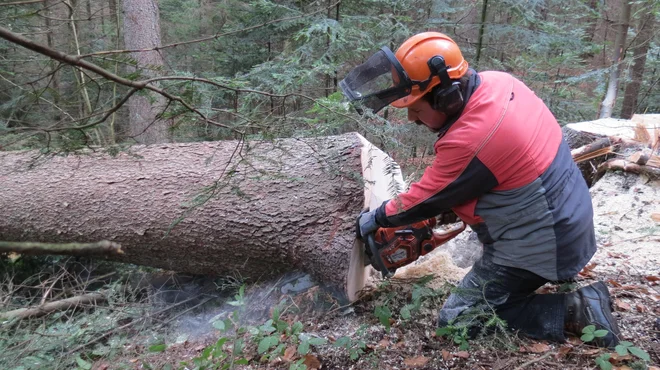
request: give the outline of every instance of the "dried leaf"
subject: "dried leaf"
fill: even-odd
[[[622,285],[616,281],[611,279],[607,281],[609,285],[613,286],[614,287],[621,287]]]
[[[609,252],[607,253],[609,257],[619,259],[623,258],[627,258],[630,256],[628,255],[623,253]]]
[[[609,361],[614,365],[618,365],[622,362],[624,361],[631,360],[632,356],[628,354],[626,355],[619,355],[618,353],[614,352],[610,354],[610,356]]]
[[[660,370],[660,367],[653,366],[649,366],[647,370]]]
[[[390,343],[389,340],[385,338],[378,342],[376,348],[381,349],[386,348],[388,347]]]
[[[630,304],[619,299],[615,299],[615,305],[618,311],[630,311],[631,307]]]
[[[581,354],[586,355],[595,355],[600,353],[601,351],[601,349],[599,348],[596,348],[592,349],[586,349],[581,352]]]
[[[578,346],[583,344],[583,343],[579,338],[570,336],[567,339],[568,343],[573,344],[571,345]]]
[[[287,362],[290,362],[293,358],[296,353],[297,348],[295,347],[297,346],[290,346],[288,347],[287,347],[283,356],[282,359]]]
[[[651,219],[655,222],[656,222],[660,223],[660,213],[652,213],[651,215]]]
[[[307,367],[308,370],[313,370],[320,369],[322,365],[321,364],[317,357],[311,354],[308,354],[304,356],[304,360],[303,362]]]
[[[654,295],[650,295],[649,298],[655,302],[656,302],[660,301],[660,294],[652,294]]]
[[[621,366],[617,366],[613,367],[613,370],[631,370],[633,369],[628,366],[625,365]]]
[[[430,359],[426,357],[422,356],[418,356],[416,357],[408,358],[404,360],[404,365],[408,366],[409,367],[421,367],[427,364]]]
[[[466,359],[470,357],[470,354],[466,351],[458,351],[460,352],[456,352],[454,355],[457,357]]]
[[[453,357],[451,353],[448,351],[443,349],[441,352],[442,352],[442,357],[444,361],[448,361],[449,360]]]
[[[646,276],[645,279],[651,282],[655,282],[660,281],[660,277],[656,276]]]
[[[565,345],[567,346],[562,346],[558,351],[555,357],[557,360],[561,360],[562,358],[566,357],[567,354],[571,352],[573,348],[569,345]]]
[[[589,272],[593,270],[598,264],[599,263],[593,262],[591,263],[590,263],[582,269],[582,271],[587,272]]]
[[[528,348],[529,351],[533,353],[542,353],[546,352],[550,350],[550,346],[548,344],[542,343],[535,343],[529,347]]]

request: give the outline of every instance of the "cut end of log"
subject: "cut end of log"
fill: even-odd
[[[360,291],[365,287],[367,280],[366,268],[365,264],[364,245],[363,243],[356,239],[354,243],[348,270],[346,286],[346,292],[348,300],[352,302],[358,299]]]

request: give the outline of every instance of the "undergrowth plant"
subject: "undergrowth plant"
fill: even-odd
[[[643,361],[640,368],[645,369],[646,365],[645,363],[650,361],[650,357],[648,353],[635,345],[631,342],[627,341],[620,341],[618,345],[615,346],[615,352],[620,356],[632,355]],[[597,330],[595,325],[588,325],[581,330],[583,334],[580,339],[587,344],[595,339],[603,337],[608,334],[608,330],[602,329]],[[595,362],[601,370],[611,370],[614,368],[611,362],[609,361],[612,356],[612,353],[603,353],[595,359]],[[637,363],[632,363],[631,366],[633,366]]]
[[[279,358],[287,357],[290,361],[290,370],[306,370],[303,357],[294,361],[294,357],[307,355],[315,347],[327,344],[327,340],[304,332],[304,323],[297,321],[290,323],[281,317],[287,310],[283,308],[286,300],[281,301],[272,311],[271,317],[259,325],[254,326],[246,324],[246,320],[243,314],[248,303],[245,296],[245,286],[241,286],[233,301],[227,303],[237,308],[226,318],[213,321],[212,325],[220,331],[221,335],[215,343],[206,347],[199,356],[192,359],[192,363],[184,362],[180,369],[192,369],[196,370],[215,369],[233,369],[240,365],[245,365],[271,362]],[[255,351],[257,356],[253,356]]]

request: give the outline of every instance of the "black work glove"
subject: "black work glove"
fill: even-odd
[[[437,224],[440,225],[452,224],[461,221],[458,217],[453,211],[449,210],[444,212],[443,212],[437,216],[436,215]]]
[[[357,218],[356,225],[356,236],[363,241],[365,241],[367,235],[376,231],[380,227],[377,223],[375,218],[376,210],[371,211],[365,211],[361,212]]]

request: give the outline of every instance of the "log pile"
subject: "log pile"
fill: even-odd
[[[660,113],[651,115],[634,115],[631,120],[604,119],[567,125],[568,130],[563,131],[567,137],[566,132],[571,132],[570,136],[575,137],[575,132],[581,133],[588,137],[596,137],[594,141],[572,150],[572,155],[576,163],[589,162],[592,170],[590,174],[584,174],[592,183],[598,180],[607,171],[619,170],[645,176],[654,179],[660,178]],[[586,167],[582,166],[583,174]],[[601,160],[595,162],[596,158]]]

